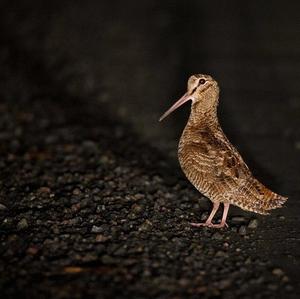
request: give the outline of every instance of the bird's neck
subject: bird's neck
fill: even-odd
[[[204,124],[209,125],[217,125],[218,123],[217,113],[218,99],[218,94],[214,93],[206,93],[204,97],[200,99],[196,102],[192,104],[191,111],[189,119],[188,124],[192,126],[199,126],[204,123]]]

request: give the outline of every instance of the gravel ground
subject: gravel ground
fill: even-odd
[[[152,116],[138,129],[131,116],[116,117],[112,104],[108,110],[105,99],[114,97],[113,83],[104,76],[96,77],[94,73],[82,68],[82,56],[91,59],[92,55],[78,52],[77,59],[53,32],[51,20],[38,15],[45,10],[66,17],[64,22],[68,22],[67,12],[61,8],[26,6],[17,10],[5,2],[2,6],[2,37],[0,51],[1,84],[0,93],[0,254],[0,293],[3,298],[227,298],[298,298],[300,291],[298,274],[299,266],[299,205],[296,198],[299,193],[296,174],[299,157],[298,131],[294,134],[299,114],[298,100],[291,97],[289,109],[294,113],[282,117],[282,131],[270,135],[267,127],[256,135],[248,135],[249,150],[258,155],[268,170],[276,168],[285,176],[278,182],[289,192],[291,204],[267,217],[263,217],[234,208],[230,210],[229,229],[217,230],[207,228],[193,229],[188,223],[205,219],[210,209],[210,204],[185,180],[173,155],[165,152],[166,147],[153,143],[168,131],[168,128],[159,137],[157,128],[151,133],[143,135],[149,126]],[[251,124],[246,120],[240,129],[246,134]],[[274,161],[280,154],[290,157],[290,161]],[[171,134],[169,148],[173,148],[175,141]],[[261,177],[268,178],[263,170],[257,170]],[[271,153],[265,151],[271,143],[274,149]],[[162,106],[153,102],[154,111]],[[125,93],[123,102],[130,101]],[[56,43],[63,45],[58,51]],[[279,109],[275,102],[272,109]],[[273,179],[268,181],[276,187]]]

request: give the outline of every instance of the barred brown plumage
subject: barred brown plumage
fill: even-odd
[[[207,75],[198,74],[190,77],[188,81],[187,93],[181,98],[168,110],[163,115],[160,119],[161,120],[190,99],[192,102],[191,111],[190,116],[180,139],[178,150],[178,156],[181,167],[186,176],[199,192],[208,197],[213,203],[213,208],[210,215],[205,223],[192,223],[193,226],[199,226],[222,227],[227,226],[226,221],[229,205],[233,204],[245,210],[251,211],[262,214],[268,214],[269,210],[281,207],[286,202],[287,198],[274,193],[254,178],[248,167],[234,146],[230,143],[219,124],[217,116],[217,109],[219,98],[219,88],[217,83],[211,76]],[[221,224],[213,224],[212,220],[221,203],[225,204]]]

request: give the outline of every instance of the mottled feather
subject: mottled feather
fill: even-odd
[[[213,89],[208,87],[199,91],[199,98],[193,101],[191,114],[180,140],[178,154],[180,164],[186,176],[198,190],[214,202],[220,202],[233,204],[245,210],[253,211],[262,214],[268,214],[268,211],[275,208],[281,207],[287,198],[274,193],[254,178],[251,172],[239,153],[226,137],[219,124],[217,117],[217,110],[219,89],[217,85],[212,85]]]

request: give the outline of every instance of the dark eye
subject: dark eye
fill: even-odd
[[[199,85],[202,84],[203,84],[207,81],[204,79],[200,79],[199,81]]]

